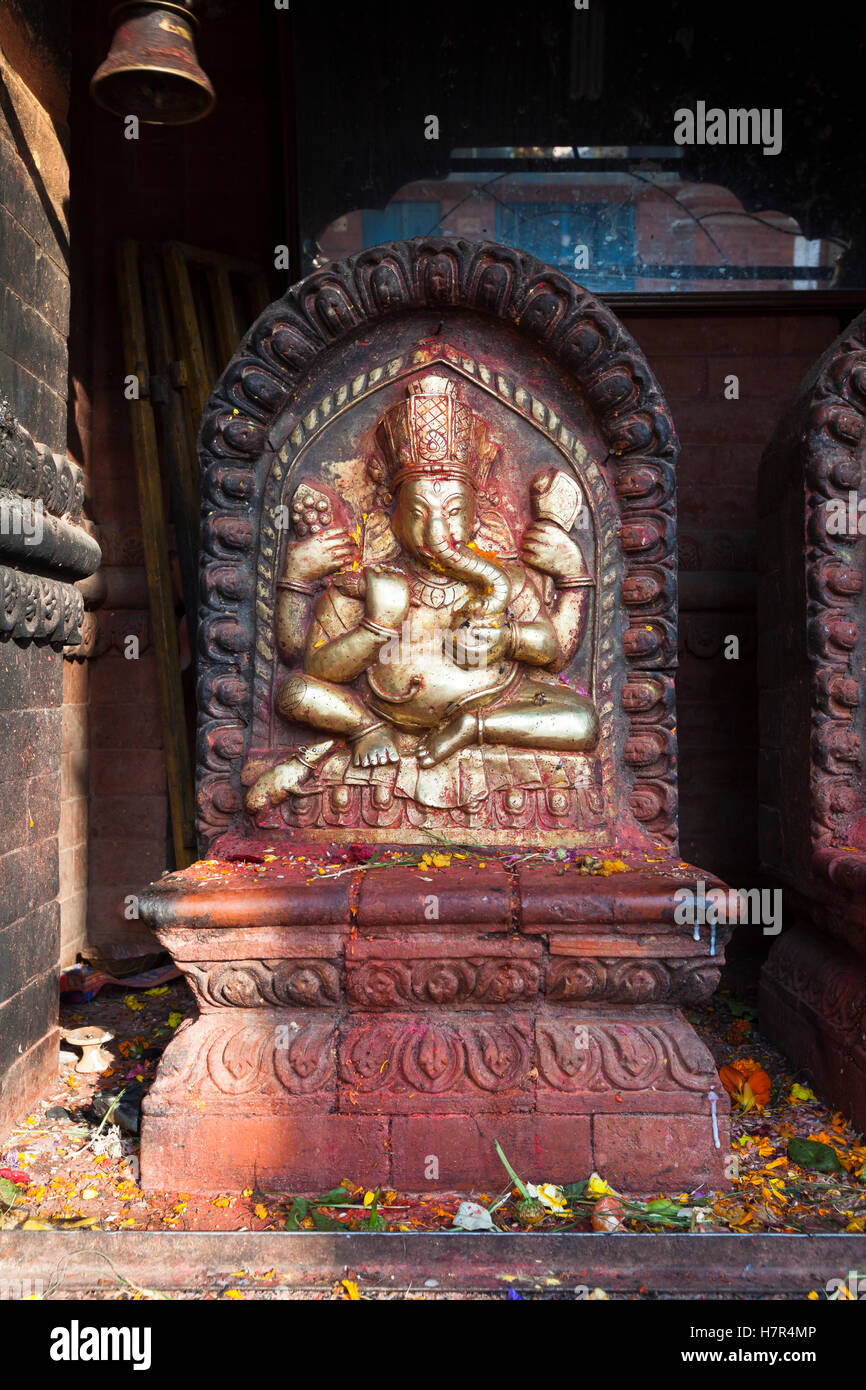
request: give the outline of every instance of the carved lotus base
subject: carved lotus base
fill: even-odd
[[[412,1014],[350,1013],[341,1020],[334,1011],[232,1008],[205,1013],[177,1033],[165,1055],[159,1076],[145,1103],[141,1180],[147,1190],[217,1191],[258,1184],[293,1191],[328,1189],[345,1177],[412,1190],[459,1187],[471,1190],[502,1179],[494,1149],[497,1138],[514,1163],[520,1155],[532,1176],[564,1183],[599,1168],[613,1183],[634,1190],[723,1184],[729,1125],[711,1056],[676,1009],[615,1010],[590,1007],[581,1010],[542,1008],[536,1013],[430,1010]]]
[[[722,944],[673,923],[673,894],[695,871],[672,878],[672,869],[599,878],[507,871],[497,862],[436,874],[437,919],[424,915],[431,879],[412,870],[385,869],[330,878],[278,864],[265,866],[203,864],[159,882],[143,899],[144,913],[189,980],[201,1011],[173,1037],[143,1111],[142,1180],[147,1189],[207,1192],[258,1184],[296,1192],[325,1190],[344,1178],[412,1190],[485,1187],[502,1180],[495,1141],[529,1178],[566,1182],[598,1169],[615,1185],[635,1191],[723,1184],[729,1109],[710,1054],[675,1005],[709,994],[717,982]]]
[[[826,933],[820,937],[801,927],[786,933],[774,946],[762,971],[760,1005],[761,1028],[816,1085],[822,1095],[862,1130],[866,1130],[866,956]]]
[[[345,1177],[417,1191],[451,1186],[474,1190],[503,1178],[495,1152],[496,1139],[528,1175],[565,1183],[596,1169],[627,1190],[723,1184],[729,1121],[711,1056],[677,1009],[559,1009],[543,1006],[538,1012],[438,1011],[338,1015],[318,1009],[223,1009],[204,1013],[180,1029],[168,1048],[155,1085],[146,1100],[142,1144],[142,1181],[147,1190],[218,1191],[257,1184],[294,1191],[324,1190]]]

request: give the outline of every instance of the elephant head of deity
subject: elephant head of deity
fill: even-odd
[[[509,580],[501,565],[471,547],[479,527],[478,502],[499,449],[489,438],[484,422],[460,399],[455,381],[430,373],[409,384],[406,398],[386,413],[379,426],[380,455],[373,465],[374,475],[384,479],[393,507],[389,524],[402,551],[422,567],[468,584],[476,594],[471,605],[472,616],[494,619],[504,614],[509,598]]]

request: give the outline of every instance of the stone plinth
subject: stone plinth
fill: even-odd
[[[150,888],[141,912],[185,974],[199,1005],[198,1017],[177,1030],[145,1105],[141,1176],[146,1189],[214,1191],[257,1183],[290,1190],[324,1190],[348,1176],[416,1191],[452,1187],[477,1189],[502,1177],[494,1141],[533,1175],[567,1182],[598,1168],[614,1183],[629,1189],[723,1183],[729,1107],[711,1057],[679,1010],[711,993],[717,981],[725,932],[715,943],[674,922],[675,892],[707,877],[674,861],[607,877],[466,860],[453,868],[344,870],[311,854],[306,865],[201,863]],[[440,920],[425,920],[424,901],[436,901]]]

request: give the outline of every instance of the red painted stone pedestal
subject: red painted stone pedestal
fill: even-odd
[[[866,315],[860,315],[814,366],[784,416],[762,459],[759,494],[763,573],[760,591],[761,761],[761,857],[768,878],[782,887],[785,933],[772,948],[762,974],[761,1025],[828,1100],[860,1128],[866,1129],[866,802],[863,777],[864,629],[863,571],[866,552],[861,494],[866,432]]]
[[[407,868],[359,870],[331,878],[278,860],[263,866],[207,862],[160,881],[144,896],[143,913],[185,974],[200,1004],[200,1015],[177,1030],[145,1105],[141,1177],[146,1190],[218,1191],[255,1185],[299,1192],[325,1190],[345,1177],[411,1191],[457,1188],[476,1191],[503,1180],[495,1142],[528,1177],[566,1183],[597,1169],[619,1188],[636,1191],[723,1184],[729,1131],[728,1104],[709,1053],[679,1010],[715,988],[723,946],[674,923],[674,892],[703,876],[671,864],[603,877],[544,869],[507,870],[495,862],[435,872],[440,921],[426,922],[418,901],[430,894],[430,876]]]
[[[866,957],[838,942],[831,946],[816,932],[800,929],[788,933],[774,949],[761,976],[761,1025],[813,1081],[822,1096],[838,1107],[862,1130],[866,1130]]]

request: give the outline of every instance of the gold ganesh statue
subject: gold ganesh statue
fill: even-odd
[[[558,676],[575,656],[587,627],[593,582],[579,545],[569,533],[583,507],[581,487],[573,474],[551,467],[534,478],[529,491],[534,518],[523,533],[520,556],[503,557],[479,546],[479,496],[490,497],[489,472],[499,453],[483,419],[462,400],[454,379],[428,373],[411,382],[405,398],[385,414],[378,427],[379,452],[370,473],[379,479],[386,541],[376,549],[387,558],[370,563],[347,526],[335,525],[333,503],[310,483],[299,484],[290,512],[298,540],[289,542],[275,604],[275,644],[290,673],[276,684],[275,708],[287,723],[309,726],[327,737],[257,776],[247,793],[246,806],[253,814],[290,798],[341,741],[348,770],[384,768],[411,754],[418,773],[437,768],[465,749],[498,747],[586,754],[599,742],[599,721],[592,700]]]

